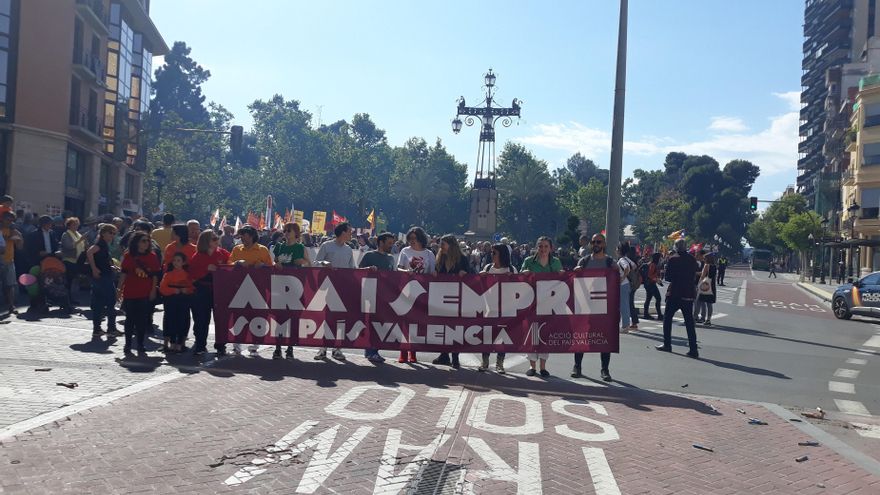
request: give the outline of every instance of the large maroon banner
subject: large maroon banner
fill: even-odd
[[[404,272],[310,268],[291,269],[223,267],[214,274],[214,311],[217,342],[226,342],[427,351],[559,353],[582,352],[617,352],[619,348],[619,274],[615,269],[589,269],[565,274],[473,275],[416,275]]]

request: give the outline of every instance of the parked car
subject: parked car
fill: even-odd
[[[880,272],[874,272],[852,283],[839,286],[835,291],[832,298],[832,311],[837,319],[849,319],[852,315],[856,315],[880,317]]]

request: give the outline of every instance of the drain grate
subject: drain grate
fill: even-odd
[[[462,493],[462,485],[466,470],[463,466],[440,461],[430,460],[420,470],[417,476],[417,482],[413,488],[408,491],[408,495],[453,495]]]

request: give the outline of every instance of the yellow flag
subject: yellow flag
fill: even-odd
[[[326,212],[324,211],[313,211],[312,221],[311,225],[311,229],[312,233],[324,233],[327,231],[325,230]]]
[[[292,213],[292,222],[298,224],[302,229],[303,224],[304,212],[299,210],[294,210]]]
[[[371,229],[375,229],[375,210],[372,210],[367,218],[367,220],[371,227]]]

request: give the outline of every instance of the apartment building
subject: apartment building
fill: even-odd
[[[19,208],[35,213],[57,215],[64,211],[84,217],[106,214],[138,213],[142,202],[143,176],[147,164],[140,132],[149,101],[153,56],[168,53],[168,46],[149,16],[149,0],[0,0],[0,192],[13,195]]]

